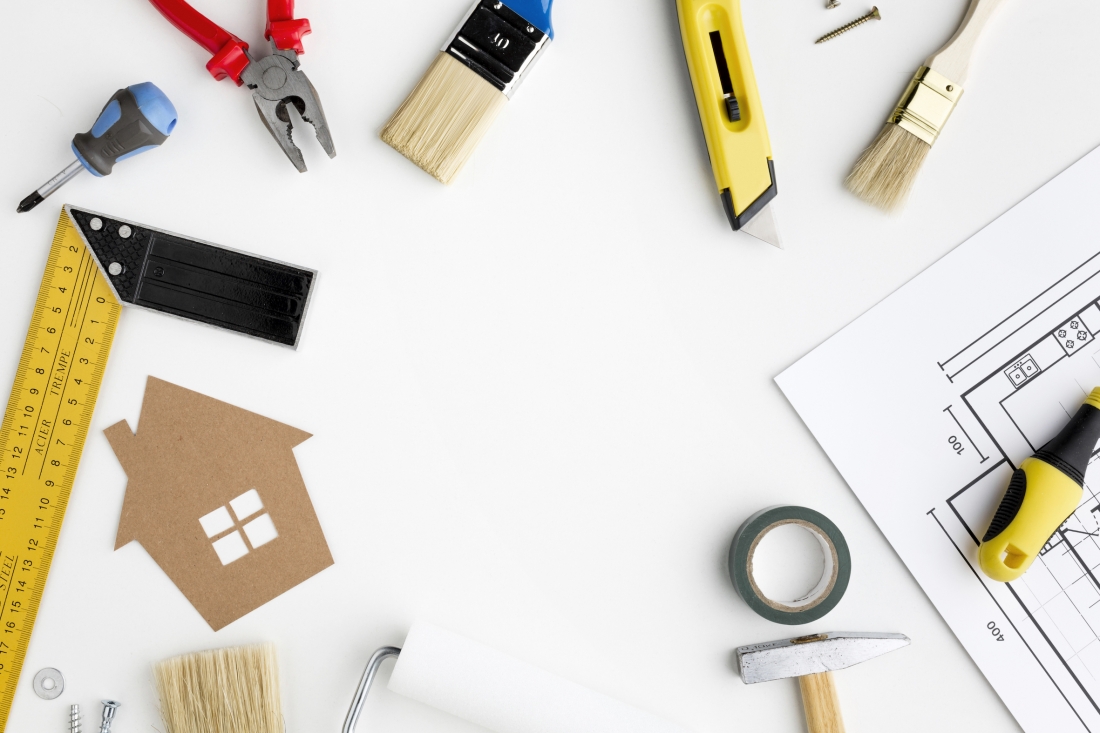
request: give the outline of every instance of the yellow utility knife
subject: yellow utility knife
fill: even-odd
[[[743,28],[739,0],[677,0],[678,17],[690,75],[722,205],[733,229],[742,230],[776,247],[782,247],[772,204],[777,192],[772,152]]]

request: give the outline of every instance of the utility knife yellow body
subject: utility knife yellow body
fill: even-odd
[[[743,28],[739,0],[677,0],[678,17],[689,71],[722,205],[733,229],[742,230],[777,247],[781,245],[772,205],[777,193],[774,164],[766,124]]]

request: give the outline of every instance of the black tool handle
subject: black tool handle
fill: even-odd
[[[98,176],[108,176],[117,162],[159,146],[167,139],[176,123],[176,112],[168,98],[154,85],[147,82],[118,90],[104,107],[90,131],[75,135],[72,144],[72,149],[86,169]]]

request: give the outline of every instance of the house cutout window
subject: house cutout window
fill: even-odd
[[[250,549],[254,550],[276,538],[278,534],[269,514],[264,513],[253,519],[249,519],[263,510],[264,506],[256,489],[251,489],[230,501],[228,507],[223,506],[198,519],[207,537],[212,539],[221,535],[225,535],[213,541],[212,546],[223,566],[231,563],[249,553]]]

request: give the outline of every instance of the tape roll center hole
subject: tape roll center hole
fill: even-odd
[[[751,560],[753,580],[760,592],[768,599],[777,603],[792,606],[802,605],[813,600],[824,591],[832,575],[832,556],[826,541],[808,528],[796,523],[786,523],[775,527],[759,539]]]

